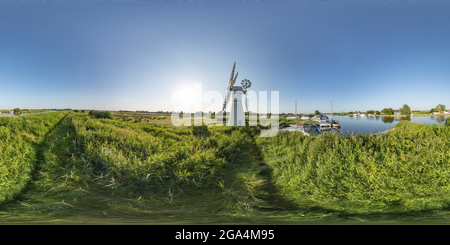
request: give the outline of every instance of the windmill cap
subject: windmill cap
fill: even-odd
[[[234,91],[243,91],[243,88],[240,86],[233,86],[232,89]]]

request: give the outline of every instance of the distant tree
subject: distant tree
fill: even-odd
[[[370,110],[365,113],[369,114],[374,114],[376,112],[374,110]]]
[[[321,114],[319,110],[315,110],[315,115],[320,115]]]
[[[20,115],[21,114],[21,110],[19,108],[15,108],[14,110],[14,114],[16,115]]]
[[[387,115],[393,115],[394,114],[394,110],[391,108],[385,108],[381,111]]]
[[[436,112],[436,110],[437,109],[433,108],[428,112],[431,113]]]
[[[377,109],[375,112],[376,115],[380,115],[380,113]]]
[[[446,110],[445,105],[440,104],[436,106],[436,111],[438,111],[440,113]]]
[[[400,113],[403,115],[410,115],[411,113],[411,108],[406,104],[404,104],[402,108],[399,109]]]

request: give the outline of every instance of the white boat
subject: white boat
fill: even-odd
[[[315,125],[306,125],[302,126],[292,126],[283,128],[282,130],[287,131],[295,131],[302,132],[304,135],[309,136],[316,136],[323,133],[330,133],[337,132],[338,130],[331,127],[323,127],[321,128]]]
[[[330,123],[332,123],[332,127],[340,127],[341,126],[339,122],[340,121],[335,120],[331,120],[333,121]]]
[[[312,119],[311,118],[306,116],[302,116],[301,119],[308,120]]]
[[[360,114],[361,117],[365,117],[365,114]]]
[[[319,120],[318,123],[319,121],[319,126],[322,127],[331,127],[332,125],[332,123],[326,120]]]
[[[312,120],[320,122],[318,121],[325,121],[329,122],[330,121],[328,117],[326,116],[316,116],[312,118]]]

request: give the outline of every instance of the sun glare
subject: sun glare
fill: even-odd
[[[178,111],[191,112],[192,109],[194,93],[192,89],[186,88],[182,88],[174,92],[172,97],[172,101],[174,106],[174,111]]]

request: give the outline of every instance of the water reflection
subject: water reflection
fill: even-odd
[[[441,123],[445,122],[446,118],[445,120],[445,116],[441,115],[437,115],[439,116],[434,116],[435,120],[436,120],[440,123]]]
[[[381,117],[382,121],[385,123],[393,123],[394,121],[394,117]]]
[[[437,124],[442,125],[445,121],[447,117],[450,117],[450,115],[441,115],[439,116],[434,116],[430,117],[428,116],[420,117],[422,116],[410,117],[411,116],[405,117],[394,116],[390,117],[361,117],[339,116],[334,116],[334,119],[339,121],[342,127],[338,128],[340,133],[345,135],[353,133],[356,134],[362,133],[365,134],[373,134],[386,131],[392,128],[396,124],[401,121],[405,120],[425,124]]]
[[[0,117],[5,116],[5,117],[10,116],[21,116],[31,114],[44,113],[53,112],[57,112],[55,111],[46,111],[42,112],[36,112],[26,113],[18,114],[20,115],[5,113],[7,114],[0,114]]]
[[[411,121],[411,117],[407,116],[408,117],[401,117],[394,119],[397,121]]]

